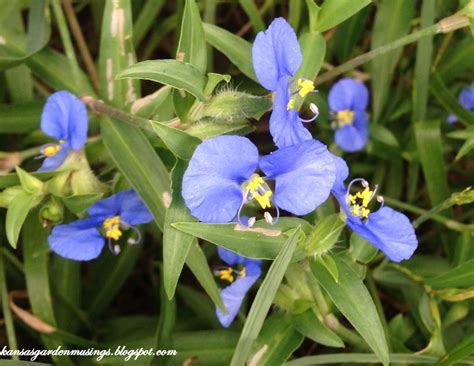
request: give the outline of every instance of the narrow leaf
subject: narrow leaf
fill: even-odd
[[[372,348],[380,361],[385,365],[389,364],[388,348],[383,328],[373,301],[367,289],[355,271],[335,255],[334,260],[336,261],[339,272],[339,280],[337,283],[326,267],[316,261],[311,261],[311,269],[315,278],[325,290],[338,309],[339,309],[366,341],[368,345]]]
[[[271,266],[254,300],[242,331],[231,362],[230,366],[241,366],[245,365],[253,345],[263,325],[266,316],[270,308],[276,293],[293,255],[301,229],[298,227],[288,239],[283,246]]]
[[[6,222],[5,227],[7,239],[12,247],[16,248],[20,232],[23,225],[30,210],[33,206],[33,203],[35,199],[35,194],[26,192],[21,192],[12,200],[9,206],[6,216]]]

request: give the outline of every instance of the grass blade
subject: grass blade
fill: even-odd
[[[289,264],[296,246],[301,229],[298,227],[288,239],[281,249],[271,266],[255,298],[242,331],[231,362],[230,366],[241,366],[245,365],[254,343],[263,325],[266,316],[271,306],[274,297]]]

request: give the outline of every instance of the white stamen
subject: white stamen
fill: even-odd
[[[248,227],[253,227],[256,221],[256,217],[250,217],[248,220]]]
[[[114,247],[114,252],[117,256],[121,251],[121,249],[119,245],[117,244],[115,244]]]
[[[273,218],[269,212],[267,211],[265,211],[264,214],[265,221],[269,224],[273,224]]]

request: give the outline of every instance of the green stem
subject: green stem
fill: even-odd
[[[430,218],[434,221],[438,222],[444,225],[448,228],[455,231],[464,232],[468,231],[474,234],[474,224],[464,224],[454,220],[438,215],[433,214]],[[426,215],[429,211],[420,208],[407,203],[404,203],[394,199],[388,197],[384,197],[384,201],[389,205],[420,215]]]
[[[61,5],[60,0],[53,0],[52,3],[53,10],[56,18],[57,23],[64,49],[72,70],[72,75],[75,81],[78,85],[80,82],[80,68],[76,56],[72,43],[69,31]]]
[[[4,253],[0,252],[0,285],[2,301],[3,316],[5,324],[6,331],[8,343],[9,350],[18,350],[18,345],[12,316],[8,302],[8,291],[6,279],[5,274],[5,269],[3,259],[3,254]],[[18,355],[12,355],[12,359],[18,361],[19,359]]]
[[[149,131],[154,132],[152,125],[154,121],[130,114],[121,110],[108,105],[101,101],[93,99],[92,97],[82,97],[83,101],[95,112],[101,114],[105,114],[111,117],[126,123],[143,129]],[[172,120],[167,122],[167,126],[177,128],[181,128],[182,126],[179,121],[180,120],[176,118]]]
[[[375,49],[352,59],[345,63],[317,77],[315,81],[315,85],[321,84],[349,71],[386,53],[414,42],[424,37],[434,35],[440,33],[447,33],[470,25],[468,16],[453,16],[451,17],[445,18],[436,24],[412,33],[393,42]]]

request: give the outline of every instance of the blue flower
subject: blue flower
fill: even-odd
[[[325,145],[315,140],[308,140],[296,145],[283,148],[259,159],[258,150],[249,139],[239,136],[219,136],[205,141],[197,147],[183,178],[182,195],[193,216],[204,222],[217,223],[224,223],[240,217],[241,208],[248,202],[255,201],[265,210],[272,207],[284,209],[296,215],[304,215],[314,210],[327,199],[334,181],[336,172],[333,160]],[[266,175],[265,179],[254,173],[258,166]],[[268,185],[267,180],[275,181],[275,194]],[[272,223],[272,217],[265,211],[266,220]]]
[[[367,87],[362,83],[353,79],[347,78],[343,78],[334,84],[329,93],[329,106],[336,119],[335,124],[336,131],[335,136],[335,142],[344,152],[355,152],[363,149],[367,142],[368,138],[368,123],[365,111],[368,105],[369,95]]]
[[[407,217],[403,214],[383,205],[383,199],[379,196],[377,200],[382,203],[382,207],[373,213],[368,207],[371,200],[375,197],[377,188],[376,186],[372,192],[369,186],[368,182],[359,178],[352,181],[346,191],[344,185],[344,181],[348,175],[348,169],[346,164],[343,159],[333,156],[335,165],[337,170],[336,177],[332,192],[340,204],[347,216],[347,225],[360,236],[379,249],[392,261],[397,262],[410,258],[413,254],[417,247],[418,243],[412,224]],[[354,194],[350,193],[351,187],[358,182],[362,184],[362,189]]]
[[[461,106],[465,109],[469,111],[474,112],[474,82],[473,82],[470,87],[463,88],[460,93],[458,97],[458,100]],[[455,115],[451,114],[448,117],[447,121],[452,124],[457,122],[459,120],[458,119]]]
[[[41,157],[46,157],[39,171],[51,171],[56,169],[63,163],[67,156],[69,150],[80,150],[86,142],[88,125],[88,119],[86,107],[76,96],[66,91],[60,91],[51,95],[48,99],[44,107],[41,117],[41,130],[47,135],[57,140],[57,143],[47,144],[41,148]]]
[[[116,244],[112,246],[113,242],[118,241],[121,236],[123,230],[132,229],[137,237],[128,239],[128,244],[137,244],[140,240],[140,232],[133,226],[135,225],[147,223],[151,221],[152,217],[148,210],[134,190],[130,190],[121,192],[97,202],[87,211],[89,217],[85,219],[54,227],[48,239],[48,243],[53,251],[60,256],[77,261],[85,261],[93,259],[99,256],[104,246],[105,238],[108,240],[109,249],[115,254],[119,253],[121,247]]]
[[[302,53],[295,32],[283,18],[276,18],[265,31],[259,32],[252,47],[252,60],[256,76],[262,86],[271,91],[275,92],[273,111],[270,120],[270,131],[277,146],[281,148],[293,145],[303,141],[313,139],[310,133],[303,125],[297,111],[293,109],[294,100],[292,96],[296,94],[303,97],[314,90],[314,85],[312,81],[303,79],[294,80],[290,83],[290,78],[294,77],[302,62]]]
[[[223,280],[228,281],[230,285],[221,290],[220,294],[226,309],[226,314],[223,314],[221,310],[216,306],[216,313],[220,322],[224,327],[228,327],[236,317],[246,294],[255,282],[257,281],[261,274],[262,261],[243,257],[231,251],[218,247],[218,251],[219,257],[229,266],[215,270],[215,274]]]

